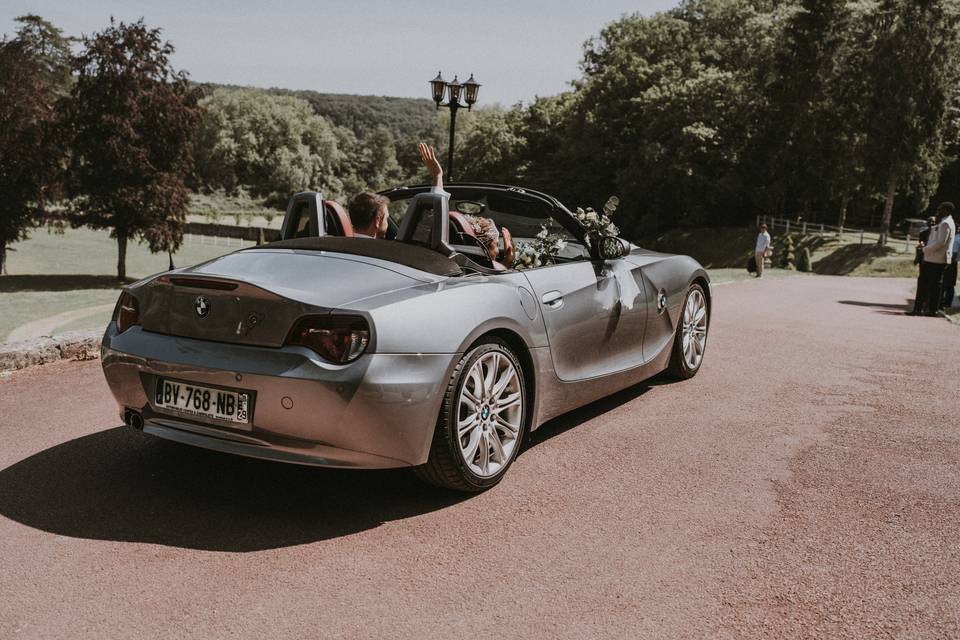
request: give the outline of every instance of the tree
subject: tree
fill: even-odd
[[[6,252],[9,245],[27,237],[28,230],[40,222],[46,205],[58,195],[60,166],[63,156],[57,136],[57,117],[54,108],[54,90],[49,82],[42,63],[34,54],[29,42],[18,38],[0,40],[0,274],[6,273]]]
[[[71,82],[71,54],[70,45],[77,39],[64,36],[61,30],[48,21],[34,13],[16,17],[15,22],[20,25],[16,32],[16,39],[24,43],[25,49],[38,63],[38,72],[44,76],[45,84],[58,96],[65,94],[68,90]]]
[[[783,21],[767,2],[744,0],[690,0],[673,10],[649,17],[631,15],[611,24],[586,45],[583,63],[584,77],[577,83],[568,130],[572,135],[568,142],[570,164],[580,176],[569,176],[588,202],[602,202],[611,192],[619,195],[623,203],[620,213],[627,233],[676,224],[725,224],[749,218],[755,212],[753,172],[759,163],[750,153],[764,117],[765,99],[760,87],[772,51],[778,44]]]
[[[505,184],[517,184],[521,168],[519,162],[525,142],[519,132],[522,115],[519,106],[508,110],[496,106],[471,110],[471,114],[465,118],[464,126],[457,138],[455,157],[458,180],[486,182]]]
[[[860,98],[865,106],[864,118],[865,128],[864,154],[868,175],[884,204],[879,242],[884,245],[889,232],[895,197],[899,191],[916,191],[927,200],[946,161],[944,139],[949,109],[956,93],[960,60],[960,8],[951,0],[865,0],[848,6],[841,64],[864,79]]]
[[[109,230],[118,243],[117,278],[126,278],[125,258],[128,239],[145,239],[153,252],[177,250],[181,241],[188,198],[184,177],[192,166],[191,145],[200,116],[196,91],[190,88],[185,73],[174,71],[169,62],[174,46],[161,40],[159,29],[149,29],[142,20],[129,25],[111,20],[110,27],[84,40],[84,50],[72,60],[77,79],[64,103],[66,129],[71,137],[73,154],[70,167],[70,192],[75,198],[71,223]]]
[[[290,96],[278,96],[252,90],[218,90],[199,102],[205,111],[196,146],[197,166],[201,184],[208,188],[222,188],[230,192],[242,186],[255,196],[264,198],[281,207],[293,192],[315,190],[328,194],[342,194],[344,185],[340,176],[346,158],[338,145],[338,132],[322,117],[315,114],[306,101]],[[350,140],[354,134],[345,130],[340,133]]]

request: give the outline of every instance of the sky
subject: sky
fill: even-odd
[[[13,34],[15,16],[34,12],[54,23],[69,35],[89,35],[107,25],[111,16],[127,22],[143,18],[175,46],[174,67],[188,71],[195,81],[369,95],[429,97],[428,81],[440,70],[449,81],[456,73],[462,82],[472,73],[481,85],[478,104],[511,104],[561,92],[578,76],[583,43],[619,16],[638,12],[647,15],[675,6],[679,0],[590,0],[442,2],[438,0],[314,0],[270,1],[232,0],[4,0],[0,5],[0,33]]]

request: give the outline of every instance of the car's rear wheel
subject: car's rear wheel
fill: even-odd
[[[506,343],[496,338],[489,338],[471,349],[459,362],[447,386],[427,463],[416,468],[417,475],[431,484],[463,491],[476,492],[492,487],[499,482],[518,454],[524,436],[526,415],[526,392],[524,376],[518,359]]]
[[[700,284],[693,284],[688,290],[678,323],[676,335],[668,371],[674,377],[680,379],[688,379],[695,376],[702,364],[706,344],[709,316],[709,312],[705,294]]]

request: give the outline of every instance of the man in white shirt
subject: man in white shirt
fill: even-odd
[[[952,307],[956,292],[956,286],[958,275],[958,259],[960,259],[960,233],[956,233],[954,239],[952,247],[952,259],[945,269],[943,279],[943,297],[941,303],[941,309],[948,309]]]
[[[943,295],[942,286],[944,272],[948,264],[952,262],[953,246],[956,233],[956,226],[952,217],[955,206],[950,202],[942,202],[937,209],[938,224],[932,229],[928,240],[923,249],[924,259],[914,309],[911,315],[923,314],[930,316],[937,315]]]
[[[755,251],[755,258],[757,269],[757,273],[756,277],[762,277],[765,258],[771,246],[771,238],[766,224],[761,224],[759,228],[759,232],[757,237]]]

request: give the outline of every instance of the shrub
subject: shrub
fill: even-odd
[[[795,261],[794,242],[791,235],[787,235],[784,240],[784,246],[780,261],[781,268],[792,270],[795,269]]]
[[[801,252],[796,264],[797,269],[802,272],[812,272],[812,261],[809,248],[804,247]]]

